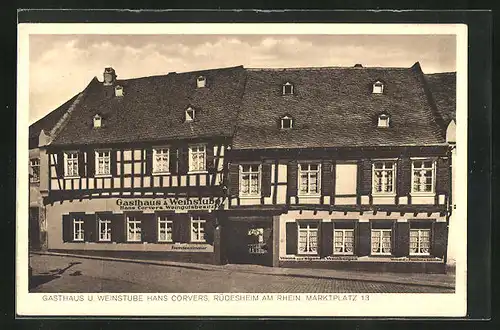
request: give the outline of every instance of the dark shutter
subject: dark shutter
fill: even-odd
[[[144,242],[152,243],[156,243],[157,241],[157,219],[155,215],[156,214],[142,214],[142,216],[140,216],[141,220],[141,224],[142,240]]]
[[[205,239],[207,243],[212,245],[214,240],[214,229],[215,221],[210,217],[206,217],[206,221],[204,225],[205,237]]]
[[[325,196],[331,196],[333,193],[334,178],[333,177],[333,165],[331,161],[325,161],[322,165],[321,185],[322,195]]]
[[[439,194],[449,194],[450,173],[449,164],[449,158],[439,158],[436,162],[437,169],[436,170],[436,192]]]
[[[175,147],[171,147],[169,150],[169,170],[171,174],[177,174],[178,172],[178,149]]]
[[[407,256],[409,255],[409,233],[410,227],[408,222],[396,222],[396,229],[394,234],[396,238],[395,241],[395,246],[394,255],[398,257]]]
[[[397,173],[398,181],[397,179],[398,184],[396,188],[397,188],[397,194],[400,196],[406,196],[410,193],[411,189],[411,162],[409,158],[402,158],[398,160]]]
[[[95,173],[95,154],[94,150],[90,149],[88,149],[87,154],[87,177],[94,177]]]
[[[79,176],[81,177],[85,177],[85,168],[84,155],[84,151],[79,151],[78,154],[78,164]]]
[[[268,197],[271,196],[271,164],[264,163],[263,165],[262,163],[262,179],[261,177],[262,196]]]
[[[357,244],[358,246],[358,255],[361,256],[365,256],[370,255],[371,247],[371,234],[370,223],[368,222],[359,222],[358,225],[358,240],[359,244]]]
[[[272,227],[265,227],[263,231],[263,240],[265,244],[265,249],[270,253],[272,253],[273,248],[272,243],[273,245],[273,239],[272,234],[273,236]]]
[[[322,222],[320,231],[321,235],[320,242],[320,256],[323,257],[331,256],[333,253],[333,223],[331,222]]]
[[[178,171],[179,174],[187,174],[189,168],[189,164],[188,159],[189,155],[188,148],[184,146],[180,146],[178,149],[178,162],[179,166]]]
[[[228,185],[229,191],[229,195],[235,197],[239,195],[239,165],[237,164],[231,164],[233,163],[229,164],[229,187]]]
[[[206,161],[207,171],[210,173],[215,173],[215,164],[214,158],[215,160],[214,153],[214,146],[212,143],[208,143],[206,147]]]
[[[118,167],[117,158],[117,150],[111,150],[110,153],[110,157],[111,175],[114,177],[118,176],[117,175],[117,165]]]
[[[98,240],[97,237],[97,230],[98,232],[97,226],[96,215],[94,214],[88,214],[83,216],[84,220],[84,238],[85,242],[95,242]]]
[[[362,162],[362,171],[361,186],[360,184],[361,192],[359,192],[363,195],[367,195],[371,194],[372,188],[372,164],[370,160],[368,159],[363,159]]]
[[[57,162],[56,167],[57,177],[59,178],[63,178],[64,176],[64,154],[63,152],[59,152],[55,155],[57,155]]]
[[[446,252],[447,244],[447,240],[448,228],[446,222],[434,222],[432,226],[432,241],[431,254],[436,257],[443,258]]]
[[[72,237],[73,233],[72,234],[73,229],[72,222],[72,217],[71,219],[70,215],[63,215],[62,218],[62,228],[63,242],[68,242],[72,241]]]
[[[111,240],[118,243],[125,242],[126,240],[126,223],[125,216],[122,214],[114,214],[109,217],[111,221]]]
[[[297,254],[298,250],[297,242],[298,238],[298,232],[297,223],[295,222],[288,222],[290,223],[286,223],[286,254]]]
[[[151,148],[147,148],[146,150],[145,169],[144,174],[147,175],[151,175],[151,174],[153,170],[153,149]]]
[[[173,222],[173,241],[176,242],[186,243],[190,241],[191,233],[190,215],[181,213],[175,215]]]
[[[296,196],[297,194],[298,188],[297,176],[298,166],[297,161],[293,160],[288,163],[287,174],[287,195],[290,196]]]

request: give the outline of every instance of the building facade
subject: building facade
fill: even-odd
[[[362,68],[248,69],[237,67],[124,80],[118,80],[113,68],[105,69],[102,82],[95,79],[74,100],[48,141],[38,146],[41,154],[46,155],[47,172],[40,175],[40,189],[47,221],[47,246],[49,250],[108,255],[134,255],[143,257],[219,264],[230,263],[252,263],[271,266],[345,268],[405,271],[443,272],[446,261],[448,228],[451,209],[451,149],[447,139],[447,126],[430,100],[432,96],[418,63],[410,68]]]

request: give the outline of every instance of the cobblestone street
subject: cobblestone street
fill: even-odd
[[[251,270],[253,266],[241,268],[226,266],[208,266],[193,264],[164,265],[130,262],[89,259],[75,257],[32,254],[29,260],[33,269],[33,275],[30,282],[30,292],[75,293],[106,292],[125,293],[144,293],[201,292],[210,293],[214,292],[275,293],[438,293],[451,293],[455,291],[451,288],[403,283],[391,283],[374,280],[373,278],[361,279],[357,276],[356,280],[328,278],[322,270],[318,270],[309,275],[273,273],[266,273]]]

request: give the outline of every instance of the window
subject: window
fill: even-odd
[[[153,151],[153,173],[169,173],[169,148],[154,148]]]
[[[247,165],[240,165],[240,196],[260,196],[261,192],[260,182],[261,170],[261,164],[251,164]]]
[[[197,145],[193,146],[189,146],[189,170],[190,172],[194,172],[205,171],[206,169],[206,150],[205,145]]]
[[[96,114],[93,119],[93,124],[94,128],[98,128],[102,126],[102,117],[100,115]]]
[[[115,89],[115,96],[119,97],[123,96],[123,87],[121,86],[116,86]]]
[[[389,127],[389,121],[390,119],[388,115],[386,114],[380,114],[378,118],[378,127],[386,128]]]
[[[289,129],[293,128],[293,121],[292,117],[285,115],[287,116],[282,117],[281,120],[281,129]]]
[[[285,82],[287,83],[283,84],[282,91],[283,95],[292,95],[294,91],[294,85],[289,82]]]
[[[204,228],[206,221],[207,220],[205,220],[198,216],[199,217],[191,217],[191,241],[194,242],[205,242],[205,232]]]
[[[410,255],[430,255],[430,229],[410,229]]]
[[[302,195],[316,195],[320,194],[320,164],[299,164],[299,193]]]
[[[161,242],[172,242],[172,235],[173,221],[169,218],[166,216],[158,216],[158,241]]]
[[[206,77],[204,76],[199,76],[197,79],[197,88],[201,88],[206,87]]]
[[[373,164],[373,194],[391,194],[395,193],[395,161],[378,161]]]
[[[434,161],[430,160],[414,160],[412,163],[412,183],[412,193],[434,193],[434,176],[435,170]]]
[[[141,240],[141,220],[140,220],[133,216],[127,216],[127,241],[132,242],[140,242]]]
[[[111,151],[107,150],[106,151],[102,150],[103,151],[96,151],[95,153],[95,157],[96,175],[109,175],[111,174],[110,170],[111,168],[110,163],[110,159]]]
[[[185,111],[185,120],[186,122],[190,122],[195,120],[195,110],[190,107]]]
[[[298,250],[299,254],[317,254],[318,250],[318,223],[298,223]]]
[[[334,254],[354,254],[354,229],[334,229]]]
[[[104,219],[99,216],[98,217],[98,225],[99,237],[99,241],[107,242],[111,241],[111,221],[107,219]]]
[[[39,158],[35,158],[30,160],[30,169],[31,171],[30,182],[35,183],[39,182],[40,180],[40,160]]]
[[[373,85],[373,94],[382,94],[383,92],[384,86],[382,82],[378,81],[376,81]]]
[[[78,170],[78,153],[76,152],[66,152],[64,155],[65,159],[64,168],[64,173],[65,177],[76,177],[79,175]]]
[[[84,241],[84,220],[81,218],[74,218],[73,221],[73,241]]]
[[[389,229],[372,229],[371,234],[371,254],[376,255],[391,255],[391,237],[392,231]]]

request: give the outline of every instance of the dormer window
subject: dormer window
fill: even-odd
[[[290,82],[286,82],[282,87],[282,94],[285,95],[293,95],[294,91],[294,86]]]
[[[116,97],[120,97],[123,96],[123,87],[118,85],[118,86],[115,87],[115,95]]]
[[[373,85],[373,94],[381,94],[383,93],[384,85],[381,81],[376,81]]]
[[[195,115],[196,111],[193,108],[189,107],[185,112],[185,121],[187,122],[191,122],[195,120]]]
[[[389,127],[389,123],[390,117],[386,114],[380,114],[378,118],[378,127],[386,128]]]
[[[281,129],[292,129],[293,127],[293,118],[290,116],[286,115],[281,118]]]
[[[102,117],[98,114],[96,114],[93,118],[93,126],[94,128],[98,128],[102,126]]]
[[[201,88],[206,87],[206,77],[204,76],[199,76],[197,79],[197,88]]]

